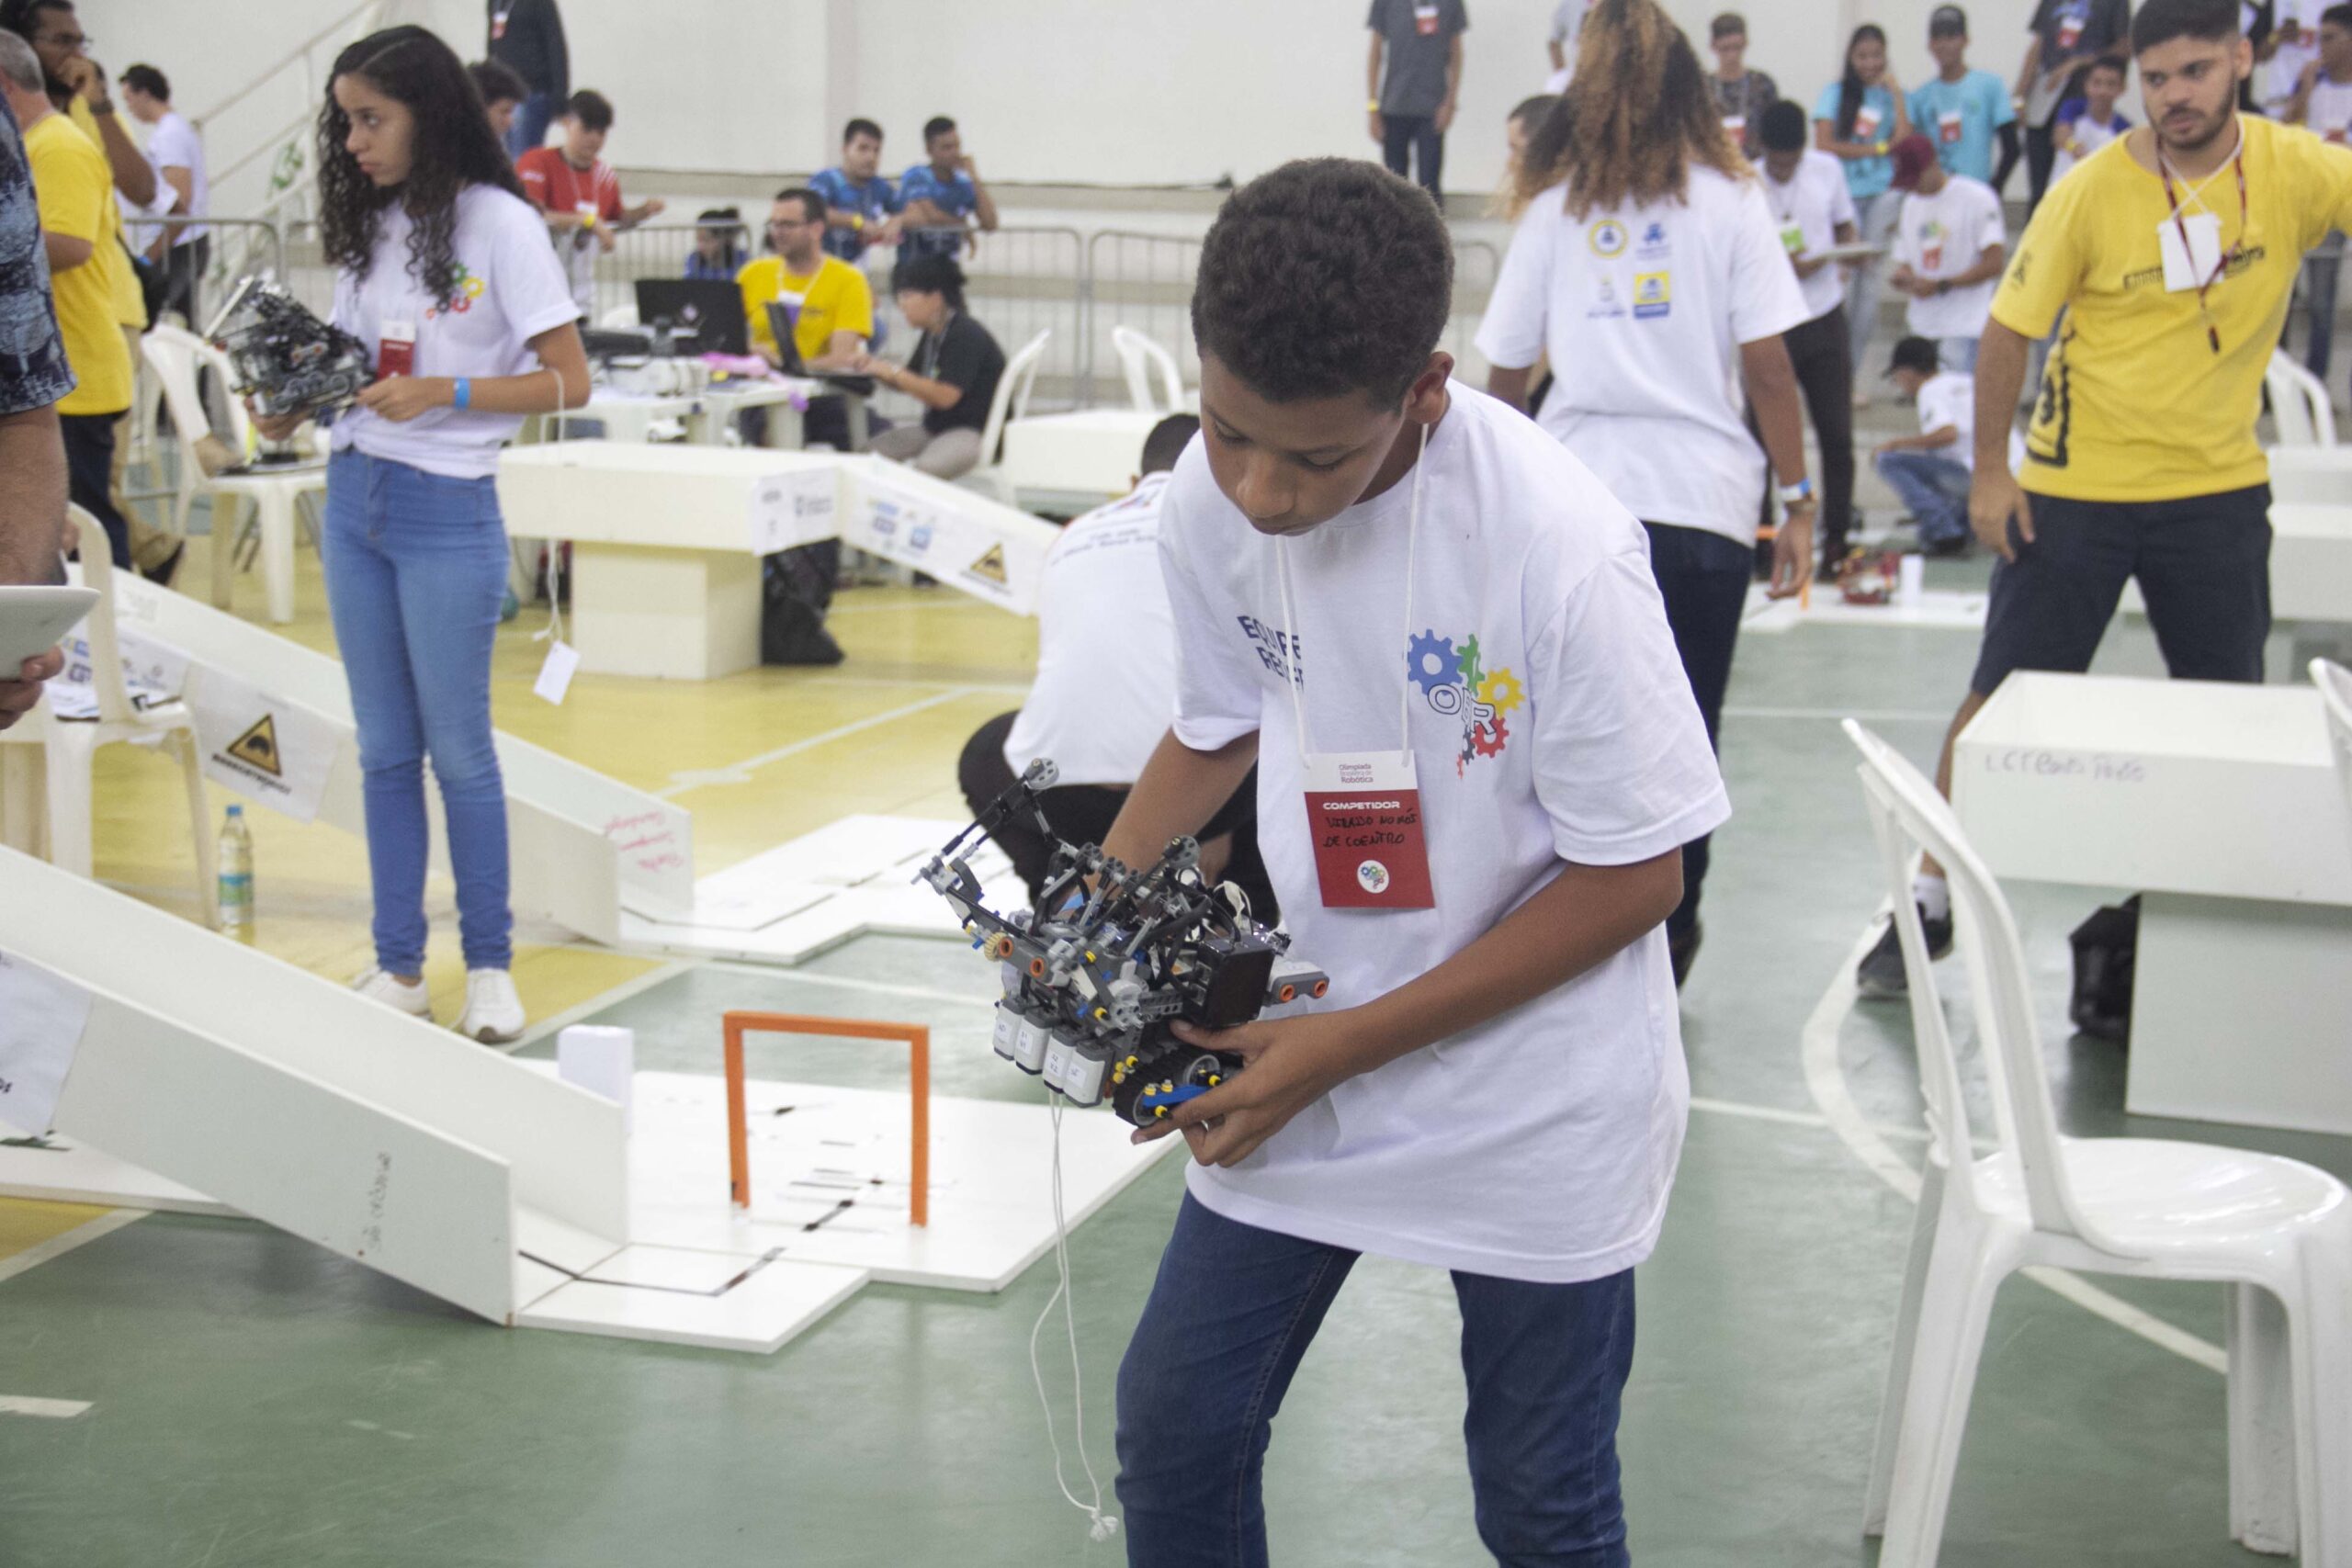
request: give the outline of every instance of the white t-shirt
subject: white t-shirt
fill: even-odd
[[[1187,746],[1211,750],[1257,732],[1261,848],[1300,957],[1331,975],[1329,1008],[1365,1004],[1454,956],[1549,882],[1563,861],[1612,866],[1649,860],[1723,823],[1729,805],[1667,624],[1640,526],[1584,466],[1508,406],[1458,384],[1427,446],[1409,640],[1405,629],[1411,476],[1300,538],[1261,536],[1217,489],[1200,442],[1177,465],[1161,509],[1160,545],[1179,649],[1175,733]],[[1533,1002],[1338,1086],[1233,1170],[1191,1167],[1190,1190],[1218,1214],[1281,1233],[1426,1264],[1532,1281],[1570,1282],[1607,1276],[1639,1262],[1655,1246],[1681,1142],[1690,1092],[1663,928]],[[1308,837],[1287,655],[1303,654],[1303,705],[1316,746],[1327,752],[1395,749],[1406,697],[1436,902],[1426,911],[1331,910],[1322,907]],[[1284,548],[1301,622],[1288,627],[1275,571]]]
[[[1005,743],[1004,758],[1017,775],[1039,756],[1053,759],[1061,784],[1132,784],[1165,734],[1175,711],[1175,637],[1158,549],[1160,504],[1170,476],[1148,475],[1132,494],[1069,523],[1046,559],[1038,603],[1039,650],[1035,683]]]
[[[1895,262],[1908,265],[1916,276],[1929,279],[1954,278],[1977,265],[1985,248],[2006,243],[2005,222],[1998,197],[1984,184],[1968,176],[1951,175],[1943,189],[1931,197],[1914,192],[1904,196],[1893,253]],[[2000,279],[1998,273],[1979,282],[1931,298],[1910,300],[1906,318],[1914,333],[1929,338],[1982,337]]]
[[[2118,111],[2103,123],[2086,111],[2071,119],[2062,117],[2053,127],[2056,153],[2052,167],[2052,184],[2064,177],[2104,146],[2129,134],[2132,123]]]
[[[1556,375],[1539,418],[1639,519],[1702,529],[1752,545],[1768,464],[1744,421],[1737,350],[1804,323],[1810,317],[1759,180],[1733,180],[1710,168],[1693,168],[1686,199],[1576,219],[1565,209],[1565,185],[1541,194],[1518,223],[1476,342],[1491,365],[1524,367],[1546,352]]]
[[[2274,35],[2290,23],[2301,26],[2301,42],[2280,42],[2268,62],[2256,64],[2255,85],[2262,107],[2274,118],[2280,116],[2291,99],[2306,65],[2318,58],[2316,33],[2321,13],[2332,0],[2274,0],[2273,17]]]
[[[397,204],[384,211],[368,276],[360,282],[346,269],[336,280],[333,321],[376,350],[389,322],[414,330],[413,374],[420,377],[493,378],[519,374],[540,367],[527,340],[580,317],[560,264],[548,244],[544,221],[527,202],[492,186],[473,185],[458,196],[452,248],[460,270],[456,300],[447,306],[431,300],[408,269],[411,220]],[[494,474],[499,447],[520,429],[522,416],[442,406],[406,423],[391,423],[357,407],[342,413],[331,428],[334,450],[349,447],[446,477],[473,479]]]
[[[1589,11],[1596,0],[1558,0],[1549,26],[1548,39],[1561,48],[1566,64],[1548,77],[1544,90],[1548,93],[1564,91],[1573,76],[1582,28]]]
[[[1955,445],[1939,450],[1964,467],[1973,465],[1975,389],[1973,375],[1942,370],[1921,385],[1917,402],[1920,429],[1923,435],[1951,426],[1958,431]],[[2013,423],[2009,434],[2009,461],[2012,471],[2021,468],[2026,457],[2025,443]]]
[[[1784,185],[1773,179],[1768,170],[1762,170],[1764,191],[1783,246],[1793,263],[1800,254],[1819,254],[1834,245],[1838,224],[1859,224],[1859,217],[1845,178],[1841,159],[1815,149],[1807,149],[1792,178]],[[1829,265],[1798,280],[1811,321],[1821,319],[1842,305],[1846,289],[1838,267]]]
[[[2352,139],[2352,83],[2335,84],[2323,72],[2315,81],[2307,104],[2305,124],[2307,128],[2331,143],[2342,145]]]
[[[163,170],[175,166],[190,171],[191,187],[188,200],[179,210],[198,214],[209,213],[209,180],[200,137],[188,121],[177,112],[167,110],[151,128],[144,149],[145,158],[155,170],[159,184],[163,183]],[[188,243],[209,233],[209,225],[192,225],[174,230],[174,246]]]

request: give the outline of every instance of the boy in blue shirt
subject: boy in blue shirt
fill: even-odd
[[[1450,1271],[1462,1313],[1468,1460],[1481,1540],[1504,1562],[1622,1568],[1628,1558],[1614,1434],[1634,1344],[1633,1270],[1656,1243],[1682,1139],[1689,1093],[1663,922],[1681,898],[1680,845],[1724,821],[1729,806],[1668,627],[1640,524],[1573,455],[1511,407],[1458,382],[1442,349],[1453,271],[1448,230],[1429,196],[1368,164],[1327,158],[1287,164],[1235,193],[1204,240],[1192,310],[1202,366],[1202,428],[1163,491],[1159,547],[1177,643],[1175,720],[1134,785],[1103,848],[1138,866],[1204,825],[1256,766],[1262,858],[1300,955],[1331,975],[1329,1004],[1215,1034],[1178,1026],[1187,1043],[1243,1056],[1247,1067],[1136,1136],[1186,1139],[1189,1189],[1119,1377],[1117,1438],[1131,1568],[1268,1561],[1260,1483],[1273,1416],[1328,1308],[1363,1251]]]
[[[812,175],[808,186],[823,197],[827,208],[827,226],[820,244],[826,253],[855,265],[869,245],[899,243],[900,198],[889,181],[878,174],[884,139],[881,128],[871,119],[851,118],[844,130],[841,164]]]
[[[1958,6],[1946,5],[1933,11],[1929,24],[1929,50],[1939,67],[1938,76],[1911,92],[1907,107],[1914,127],[1936,141],[1939,164],[1949,173],[1993,184],[1996,144],[2012,150],[2019,133],[2007,84],[1993,73],[1967,67],[1965,57],[1969,42],[1967,17]]]
[[[919,255],[956,255],[965,246],[972,231],[994,231],[999,222],[995,203],[978,175],[975,161],[963,152],[958,128],[952,118],[941,115],[928,121],[923,129],[927,162],[909,167],[899,182],[900,224],[899,260],[904,261]]]

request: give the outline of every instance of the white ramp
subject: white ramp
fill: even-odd
[[[56,1106],[60,1132],[496,1321],[509,1321],[527,1278],[516,1265],[517,1238],[541,1231],[616,1248],[627,1229],[626,1147],[617,1107],[190,923],[11,851],[0,850],[0,950],[88,992],[96,999]],[[17,1166],[42,1158],[40,1151],[9,1150]]]
[[[651,916],[683,916],[694,903],[691,814],[536,746],[501,733],[496,742],[509,802],[513,901],[519,915],[540,916],[601,942],[617,941],[623,907]],[[334,751],[317,818],[355,834],[364,834],[361,782],[346,680],[340,662],[197,601],[119,573],[114,580],[121,630],[165,645],[188,656],[187,697],[200,706],[207,682],[257,691],[273,705],[311,721],[305,728],[330,738]],[[443,835],[433,834],[434,868],[447,873]]]

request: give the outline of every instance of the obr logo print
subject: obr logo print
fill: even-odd
[[[1360,885],[1367,893],[1377,895],[1385,890],[1390,880],[1390,874],[1383,863],[1375,860],[1367,860],[1358,866],[1356,875]]]

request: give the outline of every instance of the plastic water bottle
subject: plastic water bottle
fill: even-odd
[[[241,805],[230,805],[218,844],[218,908],[222,933],[250,945],[254,938],[253,845]]]

